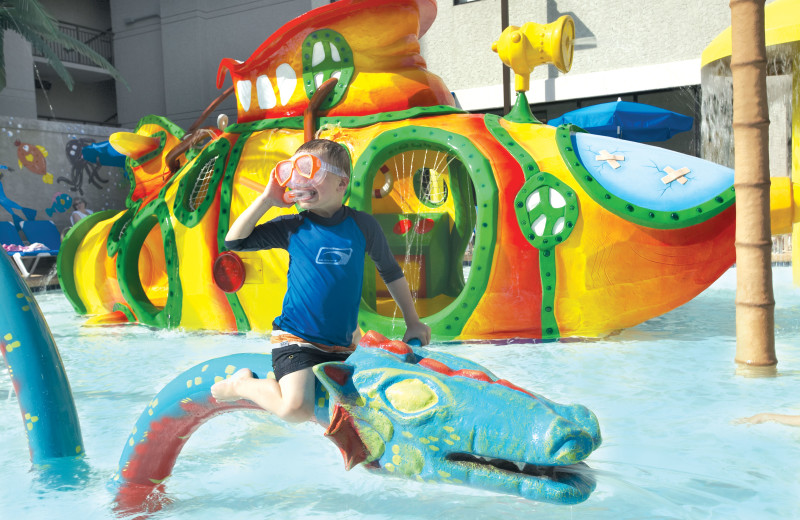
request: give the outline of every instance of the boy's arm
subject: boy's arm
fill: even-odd
[[[225,238],[226,241],[240,240],[248,237],[252,232],[258,222],[269,209],[273,207],[279,207],[283,208],[290,207],[283,199],[283,193],[286,189],[279,186],[271,175],[269,181],[265,189],[238,217],[231,226]]]
[[[431,330],[429,326],[421,322],[414,306],[413,298],[410,291],[406,278],[404,276],[387,284],[387,288],[403,314],[407,329],[403,339],[406,342],[413,338],[418,338],[423,346],[429,344],[431,337]]]

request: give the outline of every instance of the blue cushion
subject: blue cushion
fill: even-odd
[[[38,242],[57,252],[61,244],[61,236],[55,224],[51,221],[37,221],[23,221],[21,224],[22,230],[30,243]]]

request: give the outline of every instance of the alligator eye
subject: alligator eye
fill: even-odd
[[[399,411],[405,413],[414,413],[423,411],[433,406],[439,401],[436,392],[430,387],[422,381],[418,379],[405,379],[386,388],[385,393],[386,399]]]

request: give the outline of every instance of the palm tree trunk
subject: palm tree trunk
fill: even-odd
[[[774,343],[774,300],[772,283],[769,202],[770,180],[769,176],[768,133],[769,123],[766,87],[766,56],[764,26],[764,0],[730,0],[731,13],[732,49],[731,66],[733,77],[733,120],[735,152],[736,228],[735,240],[737,271],[736,309],[736,327],[737,345],[735,359],[737,363],[758,366],[773,366],[777,364]]]

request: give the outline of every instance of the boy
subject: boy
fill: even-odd
[[[273,323],[272,342],[281,344],[272,350],[274,379],[254,379],[249,369],[243,369],[211,387],[212,395],[218,400],[247,399],[287,421],[300,422],[313,419],[315,378],[311,367],[322,362],[345,360],[358,342],[357,316],[361,297],[365,252],[370,255],[404,317],[407,329],[404,339],[418,338],[424,346],[430,339],[430,328],[419,320],[405,276],[389,249],[387,241],[375,219],[369,214],[344,206],[342,202],[349,180],[350,159],[344,147],[332,141],[317,139],[302,145],[291,159],[279,162],[271,174],[266,189],[234,222],[226,236],[225,245],[230,250],[250,251],[279,247],[287,249],[290,255],[287,290],[281,314]],[[290,207],[293,200],[303,211],[297,215],[279,217],[256,227],[258,220],[272,207]]]

